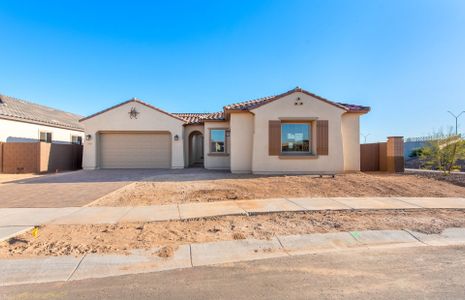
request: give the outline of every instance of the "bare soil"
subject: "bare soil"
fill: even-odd
[[[38,237],[34,238],[30,232],[0,243],[0,258],[38,256],[80,255],[86,253],[122,253],[127,254],[130,249],[150,249],[156,247],[163,247],[156,255],[164,257],[172,255],[173,249],[182,244],[250,238],[261,239],[268,239],[276,235],[335,232],[340,231],[393,229],[409,229],[426,233],[439,233],[444,229],[450,227],[465,227],[465,210],[436,209],[432,210],[419,209],[415,210],[342,211],[321,211],[297,213],[281,213],[253,216],[234,216],[192,220],[148,223],[134,223],[111,225],[47,225],[39,229]]]
[[[129,206],[197,202],[284,197],[357,197],[377,196],[432,197],[463,197],[465,193],[465,187],[455,185],[449,182],[414,174],[361,173],[339,175],[334,178],[299,175],[300,176],[247,176],[232,178],[206,179],[185,181],[178,181],[174,180],[155,182],[138,182],[103,197],[90,205],[94,206]]]

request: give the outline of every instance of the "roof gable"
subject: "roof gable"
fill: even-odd
[[[370,107],[357,105],[340,103],[331,101],[322,97],[297,87],[284,93],[278,95],[265,97],[246,101],[228,105],[223,107],[225,111],[245,110],[249,111],[277,100],[294,93],[298,92],[303,93],[324,102],[349,112],[366,113],[370,111]]]
[[[172,117],[182,121],[187,125],[194,124],[201,124],[206,121],[222,121],[226,120],[230,112],[237,111],[249,111],[282,98],[293,93],[300,92],[341,109],[350,113],[366,113],[370,111],[370,107],[358,105],[334,102],[317,95],[309,92],[298,87],[296,88],[281,94],[272,96],[265,97],[227,105],[223,107],[223,111],[211,113],[169,113],[142,101],[134,98],[111,107],[81,119],[80,121],[84,121],[131,102],[136,102]]]
[[[79,122],[81,122],[92,118],[105,113],[109,111],[117,108],[132,102],[138,103],[152,109],[164,114],[181,121],[184,122],[186,121],[182,118],[173,114],[167,112],[147,103],[135,98],[131,99],[123,102],[103,110],[86,117],[79,120]]]

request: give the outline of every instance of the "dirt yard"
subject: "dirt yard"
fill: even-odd
[[[413,174],[361,173],[340,175],[335,178],[325,177],[321,178],[313,176],[244,176],[235,178],[203,179],[199,180],[181,181],[176,180],[153,182],[148,181],[135,183],[108,195],[91,204],[93,206],[129,206],[195,202],[202,202],[247,199],[253,199],[281,197],[355,197],[378,196],[393,196],[420,197],[424,196],[447,197],[463,197],[465,193],[465,187],[458,186],[448,182]]]
[[[10,240],[0,243],[0,258],[13,257],[75,255],[87,253],[127,253],[131,249],[148,249],[158,246],[163,246],[165,250],[158,255],[170,255],[172,249],[181,244],[250,238],[261,239],[268,239],[275,235],[281,235],[346,231],[389,229],[410,229],[426,233],[439,233],[444,229],[450,227],[465,227],[465,210],[455,210],[438,209],[434,210],[398,210],[358,211],[320,211],[300,213],[281,213],[253,216],[235,216],[185,221],[179,221],[148,223],[133,223],[113,225],[47,225],[39,229],[38,237],[34,238],[30,233],[26,233]]]

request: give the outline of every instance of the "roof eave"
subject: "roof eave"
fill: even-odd
[[[187,122],[183,119],[173,114],[169,113],[154,106],[134,98],[129,100],[128,100],[108,108],[88,116],[79,120],[79,122],[81,122],[92,118],[102,114],[119,107],[131,102],[135,102],[148,107],[155,110],[167,115],[171,117],[181,121],[185,124]]]
[[[368,108],[359,110],[348,110],[347,113],[353,113],[362,114],[366,114],[370,112],[371,110],[371,109],[369,106]]]
[[[343,110],[348,111],[348,109],[342,105],[312,93],[305,90],[301,88],[298,87],[283,93],[275,96],[269,99],[268,99],[262,103],[259,103],[253,106],[252,108],[244,109],[243,110],[251,111],[260,107],[268,104],[275,101],[292,94],[295,93],[302,93],[315,98],[326,103],[339,108]]]
[[[69,125],[65,125],[48,122],[36,120],[25,118],[16,117],[12,116],[0,115],[0,119],[8,120],[11,121],[15,121],[25,123],[40,125],[69,130],[75,131],[84,132],[84,129],[82,128]]]

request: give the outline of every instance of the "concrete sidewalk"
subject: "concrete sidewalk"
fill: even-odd
[[[443,208],[460,209],[465,209],[465,198],[443,198],[417,197],[413,198],[393,197],[329,198],[310,198],[281,198],[246,200],[209,202],[129,207],[76,207],[54,208],[0,208],[0,228],[7,227],[11,228],[18,226],[18,233],[26,227],[48,224],[112,224],[126,222],[147,222],[191,219],[209,217],[235,215],[248,215],[279,212],[312,211],[324,210],[397,209]],[[0,241],[4,240],[12,234],[11,230],[0,230]]]
[[[465,228],[448,228],[441,234],[429,235],[403,230],[362,231],[358,232],[342,232],[323,234],[310,234],[287,236],[276,236],[268,240],[239,240],[181,245],[175,250],[174,255],[168,258],[162,258],[157,255],[158,248],[147,250],[134,250],[128,255],[107,254],[109,255],[88,254],[80,257],[68,256],[20,259],[6,259],[0,260],[0,286],[6,286],[11,285],[76,280],[135,274],[193,267],[263,259],[332,251],[344,251],[385,247],[407,247],[465,245]]]

